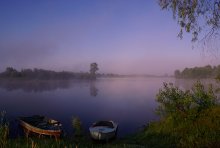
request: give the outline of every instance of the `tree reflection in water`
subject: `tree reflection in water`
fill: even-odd
[[[94,80],[93,79],[90,83],[90,95],[94,97],[96,97],[98,94],[98,90],[96,86],[96,81]]]
[[[98,90],[96,87],[96,82],[95,80],[89,81],[80,81],[80,83],[73,83],[73,81],[67,80],[0,80],[0,88],[1,88],[8,91],[22,90],[22,91],[30,93],[32,92],[36,93],[39,92],[51,91],[55,91],[58,89],[67,89],[73,87],[75,86],[73,85],[78,85],[86,87],[88,87],[88,83],[89,84],[90,94],[91,96],[96,97],[98,94]]]
[[[70,82],[67,80],[0,80],[0,88],[4,89],[8,91],[21,90],[27,92],[36,92],[53,91],[59,89],[66,89],[70,87]]]

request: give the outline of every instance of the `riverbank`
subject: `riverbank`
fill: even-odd
[[[93,141],[86,133],[81,136],[76,136],[70,137],[64,136],[57,140],[53,138],[45,137],[38,138],[34,136],[27,138],[22,136],[15,138],[8,138],[7,134],[9,129],[5,126],[7,128],[0,128],[0,147],[3,148],[58,148],[62,147],[67,148],[139,148],[152,147],[156,148],[167,147],[203,147],[201,146],[210,147],[220,147],[220,107],[219,105],[212,108],[207,109],[202,112],[194,120],[188,119],[179,123],[174,124],[174,121],[171,117],[165,118],[157,122],[153,122],[148,124],[145,128],[132,135],[129,135],[123,138],[116,139],[106,142]]]
[[[136,144],[132,142],[128,142],[128,139],[118,139],[113,141],[107,142],[102,142],[92,141],[91,139],[85,138],[79,138],[81,139],[73,138],[63,138],[58,140],[45,138],[41,139],[32,137],[32,138],[25,138],[7,139],[9,140],[5,141],[5,145],[1,145],[1,147],[6,148],[62,148],[60,147],[65,148],[142,148],[146,147],[146,145]]]

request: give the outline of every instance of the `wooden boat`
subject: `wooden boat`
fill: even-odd
[[[19,118],[20,124],[23,127],[26,137],[28,137],[30,133],[34,133],[39,135],[40,138],[42,135],[46,135],[52,137],[52,136],[56,138],[56,139],[59,138],[62,132],[61,127],[63,126],[58,121],[51,119],[48,118],[43,116],[35,115],[34,116],[26,117],[21,117]]]
[[[109,140],[115,138],[117,134],[118,124],[114,123],[116,122],[110,121],[99,121],[95,123],[89,128],[90,134],[92,138],[92,139],[97,140]]]

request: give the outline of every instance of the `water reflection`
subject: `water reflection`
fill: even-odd
[[[105,78],[106,79],[98,79],[94,81],[26,81],[22,80],[18,81],[0,81],[0,110],[6,110],[9,117],[13,120],[20,116],[29,116],[37,114],[47,116],[56,119],[62,123],[67,134],[72,134],[72,127],[71,120],[72,116],[78,116],[81,120],[85,130],[94,122],[100,120],[113,120],[118,123],[120,127],[118,133],[120,137],[135,132],[144,124],[150,121],[157,120],[158,118],[155,113],[155,109],[157,105],[155,98],[157,92],[162,86],[163,82],[173,82],[173,79],[165,79],[153,78],[145,79],[113,78],[109,79]]]
[[[96,81],[91,81],[90,84],[90,95],[94,97],[96,97],[98,94],[98,90],[96,86]]]
[[[96,86],[96,82],[97,83],[95,80],[91,81],[84,81],[78,82],[80,81],[59,80],[0,80],[0,88],[5,89],[3,90],[10,91],[21,90],[28,93],[34,92],[35,93],[39,93],[47,91],[55,91],[59,89],[68,89],[74,87],[80,86],[81,87],[89,87],[90,95],[94,97],[95,97],[98,95],[98,91],[99,91]],[[75,86],[76,85],[78,86]]]
[[[59,89],[66,89],[70,87],[70,83],[69,81],[49,80],[0,80],[0,88],[4,89],[8,91],[23,90],[25,92],[36,92],[53,91]]]
[[[163,82],[171,83],[188,90],[196,80],[188,80],[168,78],[135,78],[113,78],[109,79],[105,78],[106,79],[98,79],[95,81],[36,81],[15,80],[17,81],[3,80],[0,81],[0,110],[6,110],[8,116],[13,120],[20,116],[30,116],[35,114],[44,115],[58,120],[62,123],[67,134],[72,134],[72,127],[71,120],[72,116],[78,116],[81,120],[85,129],[88,129],[93,122],[100,120],[113,120],[119,124],[119,132],[118,130],[119,137],[135,132],[145,123],[156,120],[159,118],[155,113],[155,109],[157,106],[155,99],[159,89],[163,87]],[[16,129],[12,130],[16,132]],[[208,83],[207,79],[206,83]]]

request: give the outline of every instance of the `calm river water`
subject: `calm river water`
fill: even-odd
[[[94,122],[100,120],[113,120],[119,124],[118,135],[121,137],[133,133],[139,129],[145,124],[150,121],[158,120],[159,118],[155,113],[155,109],[157,106],[155,99],[159,89],[163,87],[163,82],[171,82],[183,88],[192,87],[192,81],[177,80],[173,78],[102,78],[95,81],[75,81],[77,80],[69,81],[28,81],[20,80],[12,81],[0,80],[0,110],[5,110],[9,119],[13,123],[17,117],[21,116],[40,115],[44,115],[59,120],[63,124],[65,132],[68,134],[72,133],[71,119],[76,116],[80,118],[84,128],[87,132],[90,125]]]

